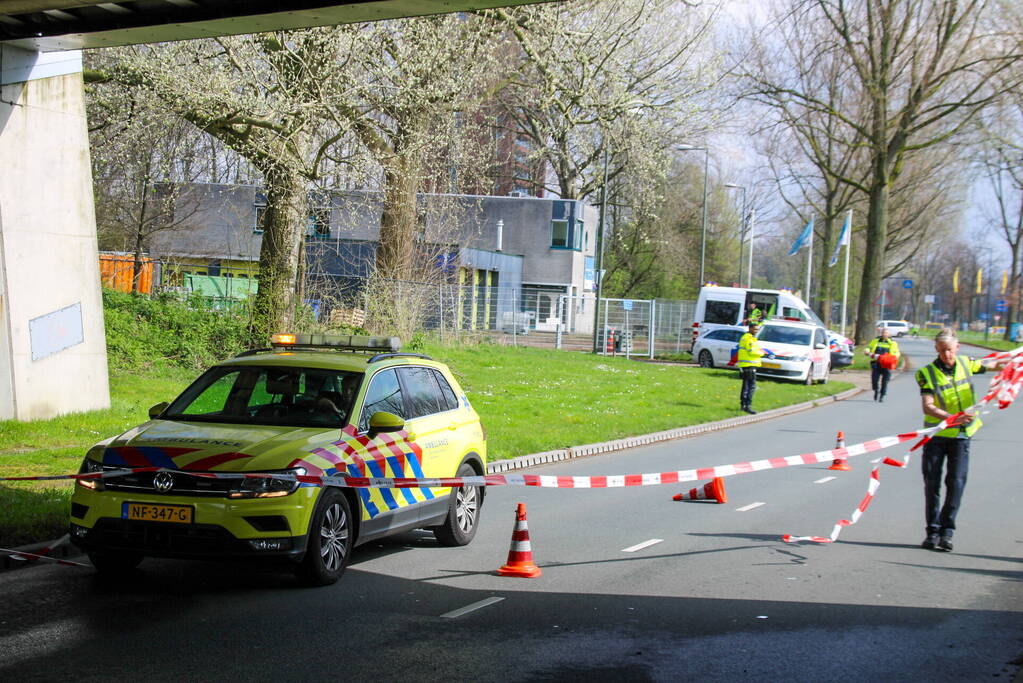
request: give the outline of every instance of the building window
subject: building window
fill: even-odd
[[[317,239],[321,240],[330,238],[330,208],[325,207],[314,209],[307,219],[306,236],[309,239]]]
[[[577,219],[574,223],[573,230],[573,248],[578,251],[583,249],[583,236],[585,232],[585,228],[583,222]]]
[[[257,205],[255,207],[255,219],[253,229],[253,234],[264,234],[265,223],[267,212],[267,207],[264,205]]]
[[[565,248],[569,247],[569,221],[565,220],[553,220],[551,232],[551,246],[556,247]]]

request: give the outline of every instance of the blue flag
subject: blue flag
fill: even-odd
[[[838,261],[840,252],[842,246],[848,246],[850,242],[851,222],[851,212],[848,213],[841,229],[840,235],[831,259],[829,263],[829,267],[834,266]]]
[[[811,217],[803,231],[793,244],[788,254],[789,256],[794,255],[798,252],[811,237],[813,229],[814,221],[812,217]]]

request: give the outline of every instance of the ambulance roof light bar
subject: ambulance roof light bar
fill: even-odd
[[[304,348],[333,349],[341,351],[364,352],[386,352],[397,353],[401,347],[401,340],[397,337],[350,335],[304,334],[279,333],[271,336],[271,346],[276,350],[291,348]]]

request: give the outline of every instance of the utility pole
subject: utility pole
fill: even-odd
[[[601,201],[596,250],[596,267],[595,304],[593,334],[593,354],[599,353],[599,342],[600,336],[598,336],[600,307],[602,292],[604,239],[606,216],[608,167],[608,151],[606,145],[603,150],[603,180],[601,190]],[[605,330],[603,342],[606,348],[607,339]]]

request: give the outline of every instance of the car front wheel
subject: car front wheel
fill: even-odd
[[[448,514],[444,524],[433,528],[434,534],[439,544],[447,546],[463,546],[471,542],[477,530],[482,502],[482,495],[480,487],[468,486],[462,486],[449,493],[450,500]],[[459,469],[456,476],[461,477],[477,476],[475,471],[469,464],[462,464]]]
[[[700,367],[709,368],[713,368],[714,366],[713,359],[711,354],[708,350],[704,349],[699,354],[698,359]]]
[[[313,517],[305,556],[296,569],[296,573],[306,585],[321,586],[335,583],[344,571],[349,561],[354,539],[353,535],[352,516],[348,500],[338,489],[330,488],[324,490],[320,497]]]

